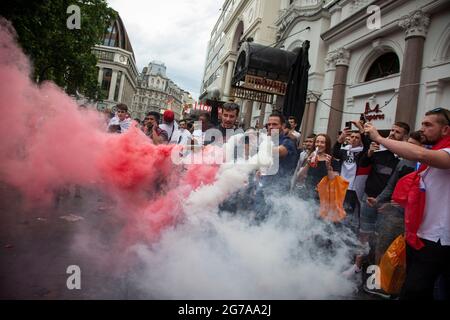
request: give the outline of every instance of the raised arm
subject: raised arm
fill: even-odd
[[[450,154],[442,150],[431,150],[406,142],[383,138],[378,132],[376,128],[370,123],[365,123],[365,132],[369,134],[372,140],[384,146],[392,152],[403,158],[410,160],[419,162],[435,168],[444,169],[450,169]]]

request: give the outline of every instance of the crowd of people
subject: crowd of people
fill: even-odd
[[[256,134],[264,134],[278,139],[274,152],[279,160],[277,171],[271,174],[261,169],[251,174],[247,189],[231,196],[221,205],[221,209],[229,211],[248,210],[254,212],[257,221],[264,221],[272,209],[269,199],[272,195],[292,195],[319,205],[322,200],[320,191],[324,181],[341,181],[345,189],[345,197],[338,201],[337,207],[342,206],[344,214],[332,221],[350,228],[363,246],[371,250],[355,251],[354,260],[350,268],[342,273],[343,277],[365,277],[367,266],[378,265],[389,247],[400,235],[404,235],[406,256],[406,274],[400,291],[393,294],[380,288],[369,288],[363,280],[363,287],[366,292],[386,298],[399,297],[403,299],[449,299],[450,275],[450,110],[442,108],[436,108],[426,113],[417,131],[412,131],[408,124],[395,121],[386,137],[381,136],[376,127],[362,116],[359,120],[348,122],[337,136],[333,145],[331,137],[323,133],[308,135],[302,139],[297,120],[293,117],[286,118],[277,112],[270,115],[263,129],[248,128],[244,142],[246,151],[244,156],[248,158],[252,137]],[[204,112],[195,119],[175,121],[173,111],[167,109],[162,116],[157,112],[149,112],[143,120],[135,118],[135,122],[154,144],[175,144],[204,146],[214,142],[205,135],[208,129],[214,128],[221,131],[224,143],[239,126],[239,104],[227,103],[223,105],[220,119],[212,119],[210,113]],[[126,132],[133,122],[127,114],[127,105],[118,104],[116,115],[109,121],[108,132]],[[201,127],[194,128],[193,120],[201,121]]]

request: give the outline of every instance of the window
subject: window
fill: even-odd
[[[122,71],[119,71],[117,76],[116,87],[115,85],[114,101],[119,101],[119,96],[120,86],[122,75]]]
[[[106,46],[110,46],[112,47],[119,46],[119,34],[117,28],[117,22],[114,22],[112,26],[108,27],[107,31],[104,37],[103,44]]]
[[[399,60],[397,56],[394,52],[390,52],[382,55],[376,59],[370,67],[367,73],[365,78],[365,82],[395,74],[400,72]]]
[[[108,68],[104,68],[103,71],[103,77],[101,85],[101,89],[102,95],[106,98],[104,99],[108,99],[109,92],[110,88],[112,73],[112,69]]]

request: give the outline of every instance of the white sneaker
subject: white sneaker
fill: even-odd
[[[363,270],[360,268],[355,264],[354,263],[351,267],[343,272],[342,271],[342,276],[346,278],[350,278],[354,276],[356,274],[361,272]]]

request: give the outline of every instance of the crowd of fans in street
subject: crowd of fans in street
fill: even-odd
[[[299,125],[294,117],[287,118],[277,113],[271,114],[263,129],[247,128],[244,142],[247,158],[251,149],[252,137],[262,133],[273,137],[275,132],[279,133],[275,151],[279,159],[278,170],[274,175],[261,169],[251,174],[247,189],[231,196],[221,205],[221,209],[232,212],[247,210],[254,212],[257,221],[264,221],[273,209],[268,198],[272,195],[293,195],[320,205],[324,199],[321,193],[322,188],[331,186],[333,181],[339,181],[345,188],[343,199],[337,197],[336,212],[342,207],[342,212],[329,220],[333,223],[343,225],[351,229],[363,247],[369,247],[370,251],[356,251],[352,267],[342,272],[342,277],[367,277],[366,268],[370,265],[380,265],[386,252],[399,236],[403,236],[405,263],[404,277],[399,290],[390,292],[382,288],[369,288],[363,280],[363,289],[367,292],[384,298],[417,299],[449,299],[450,279],[450,110],[442,108],[437,108],[426,113],[417,131],[413,131],[407,123],[395,122],[386,137],[381,136],[372,123],[366,122],[363,116],[358,120],[347,122],[332,146],[332,137],[322,133],[302,137],[298,129]],[[108,132],[125,132],[134,124],[139,126],[154,144],[206,145],[212,142],[205,138],[205,132],[211,128],[219,129],[226,143],[227,131],[238,129],[239,105],[227,102],[222,108],[221,119],[216,123],[209,113],[201,113],[198,118],[175,121],[173,111],[167,109],[162,116],[157,112],[149,112],[143,120],[129,118],[126,104],[118,104],[116,115],[109,121]],[[201,121],[201,128],[194,128],[193,120]]]

